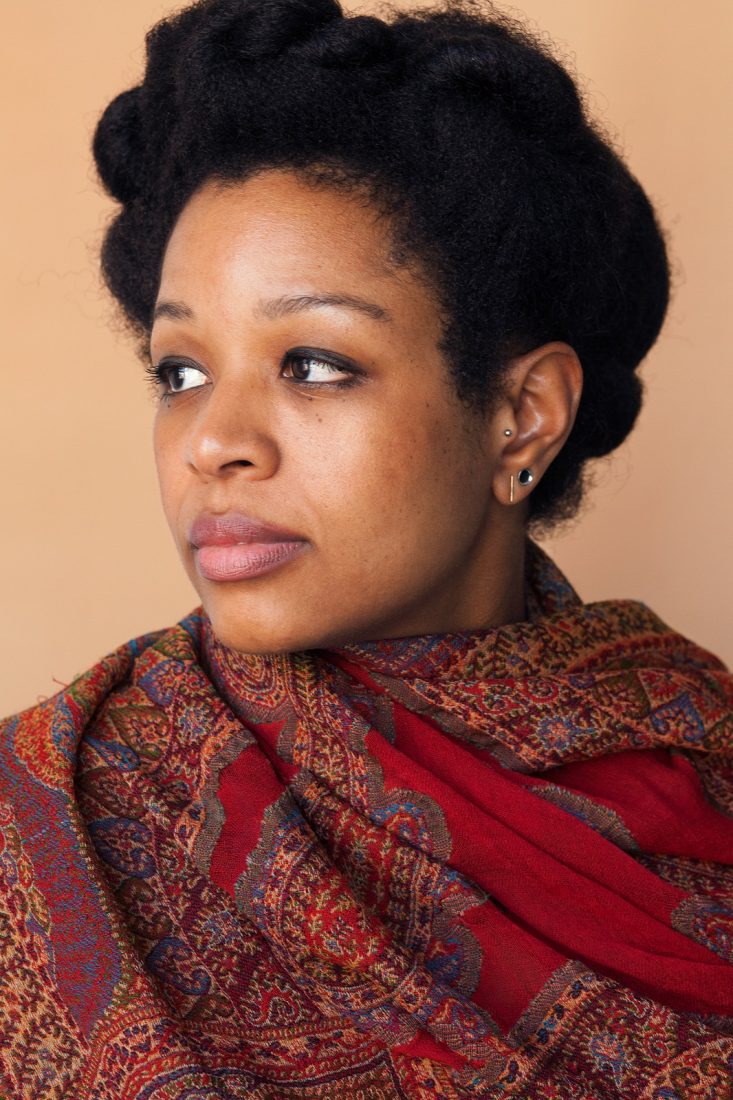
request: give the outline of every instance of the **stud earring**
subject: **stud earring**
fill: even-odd
[[[529,484],[534,480],[534,476],[529,468],[523,468],[518,475],[518,480],[520,484],[525,485]],[[514,503],[514,476],[513,473],[510,477],[510,503]]]
[[[511,436],[512,434],[512,430],[508,428],[504,429],[504,435],[507,436]]]

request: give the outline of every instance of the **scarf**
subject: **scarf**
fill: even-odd
[[[715,656],[673,631],[640,601],[610,600],[585,604],[542,548],[527,539],[527,620],[488,630],[381,641],[284,655],[243,655],[221,645],[201,608],[175,626],[126,643],[52,698],[0,725],[0,1097],[40,1100],[189,1100],[214,1097],[398,1098],[515,1097],[522,1100],[610,1097],[685,1100],[729,1097],[733,1067],[733,676]]]

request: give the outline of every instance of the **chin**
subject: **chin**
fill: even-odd
[[[313,649],[336,648],[347,644],[386,636],[382,619],[377,617],[378,602],[372,598],[368,606],[343,595],[343,591],[327,591],[321,586],[309,592],[305,587],[281,587],[258,591],[222,585],[217,587],[207,585],[199,587],[199,595],[216,637],[226,647],[239,652],[258,654],[279,654]]]
[[[240,652],[258,654],[276,654],[288,652],[302,647],[296,645],[294,640],[272,630],[258,630],[243,626],[242,622],[233,622],[225,617],[222,619],[213,615],[209,614],[215,636],[225,647]]]
[[[258,654],[279,654],[318,647],[325,644],[321,631],[294,628],[292,616],[269,614],[263,622],[250,608],[223,607],[203,604],[216,637],[226,647],[239,652]]]

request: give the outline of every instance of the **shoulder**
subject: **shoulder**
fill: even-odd
[[[39,783],[48,790],[66,790],[73,795],[73,776],[77,745],[84,730],[109,697],[134,681],[139,666],[174,649],[180,652],[186,647],[192,660],[197,654],[201,616],[198,609],[174,626],[145,633],[120,645],[55,694],[20,712],[0,720],[0,801],[17,803],[25,786]]]

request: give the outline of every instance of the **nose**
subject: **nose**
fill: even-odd
[[[186,462],[204,479],[222,478],[237,475],[252,480],[263,480],[272,476],[279,466],[280,454],[272,429],[273,417],[268,414],[268,403],[261,387],[234,380],[228,381],[221,380],[207,387],[206,398],[198,403],[195,417],[190,424],[186,445]]]

